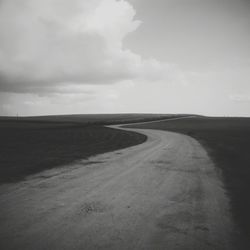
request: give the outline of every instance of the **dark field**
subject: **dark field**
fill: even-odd
[[[246,239],[242,243],[243,249],[249,249],[250,233],[250,162],[250,118],[213,118],[198,117],[179,120],[175,120],[163,122],[152,123],[137,125],[133,125],[130,127],[167,130],[187,134],[199,140],[206,148],[222,175],[232,202],[233,215],[238,223],[243,239]]]
[[[20,180],[28,175],[36,173],[43,170],[63,165],[101,153],[120,149],[141,143],[146,140],[146,136],[133,132],[123,131],[105,127],[103,125],[126,123],[140,122],[180,117],[185,115],[164,115],[126,114],[118,115],[80,115],[35,117],[18,118],[0,118],[0,183]],[[216,118],[200,117],[196,117],[176,120],[152,122],[144,124],[135,124],[130,126],[136,128],[143,128],[165,130],[186,134],[195,138],[201,142],[205,147],[218,168],[218,171],[222,173],[226,187],[232,203],[233,214],[239,226],[242,238],[247,240],[242,242],[243,247],[249,245],[250,233],[250,197],[249,193],[250,189],[250,118]]]
[[[73,115],[63,115],[43,116],[21,117],[0,117],[0,122],[5,122],[16,121],[23,122],[28,125],[27,121],[28,122],[37,122],[41,124],[43,123],[47,124],[48,123],[60,123],[60,126],[64,126],[64,123],[78,124],[91,125],[111,125],[125,123],[132,123],[137,122],[152,121],[170,118],[174,118],[178,117],[187,116],[186,114],[177,114],[179,115],[173,114],[87,114],[83,115],[79,114]]]
[[[48,116],[26,117],[0,117],[0,183],[19,180],[28,175],[47,169],[70,163],[76,160],[87,158],[94,155],[124,148],[142,143],[146,140],[146,136],[141,134],[104,127],[103,125],[149,121],[170,118],[180,117],[184,115],[141,114],[102,114],[98,115],[68,115]]]
[[[33,122],[3,121],[0,124],[0,183],[20,180],[28,175],[33,174],[46,169],[70,163],[77,160],[86,158],[90,156],[131,146],[144,142],[146,140],[146,136],[137,133],[118,130],[101,126],[64,123]]]
[[[74,161],[92,156],[97,154],[111,151],[135,145],[146,141],[146,136],[132,132],[123,131],[105,127],[103,125],[138,122],[139,121],[149,121],[175,117],[178,115],[130,114],[103,114],[101,115],[73,115],[51,116],[23,117],[0,117],[0,183],[19,180],[31,174],[47,169],[70,163]]]

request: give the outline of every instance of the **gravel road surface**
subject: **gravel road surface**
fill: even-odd
[[[232,241],[233,225],[229,208],[229,201],[226,195],[220,176],[206,152],[198,142],[190,137],[170,132],[151,130],[132,130],[145,134],[149,137],[145,143],[125,149],[96,156],[71,165],[43,172],[30,177],[24,181],[12,184],[0,185],[0,249],[54,249],[155,249],[171,249],[199,250],[234,249]]]

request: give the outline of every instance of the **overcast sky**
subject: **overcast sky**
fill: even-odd
[[[187,113],[228,116],[250,116],[250,0],[97,0],[0,0],[0,115],[33,115],[79,113],[118,113],[122,112]]]

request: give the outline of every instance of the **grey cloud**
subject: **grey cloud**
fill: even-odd
[[[122,50],[122,39],[129,32],[135,29],[140,24],[133,20],[135,12],[133,8],[127,2],[123,1],[118,2],[114,0],[107,1],[103,0],[93,1],[86,1],[74,0],[71,4],[74,8],[67,14],[67,0],[61,0],[61,4],[66,7],[56,8],[59,0],[47,0],[42,3],[38,0],[28,1],[24,4],[20,4],[19,0],[4,0],[0,10],[0,28],[1,32],[0,45],[0,91],[11,92],[29,92],[33,93],[40,92],[52,91],[68,82],[76,84],[102,84],[113,83],[118,81],[135,77],[134,69],[140,62],[139,56],[128,51]],[[111,9],[118,9],[121,13],[120,15],[114,14]],[[107,13],[107,9],[103,7],[105,2],[111,10]],[[99,16],[96,17],[95,10],[99,8]],[[77,7],[83,11],[80,13]],[[112,16],[111,20],[108,14]]]
[[[174,81],[179,78],[180,73],[176,67],[153,59],[147,60],[143,59],[137,54],[125,49],[123,45],[123,39],[140,25],[140,21],[134,20],[135,10],[127,1],[105,0],[74,0],[69,4],[68,0],[27,0],[24,4],[17,0],[4,0],[0,12],[0,28],[1,32],[0,45],[0,91],[4,92],[27,93],[53,93],[60,92],[65,85],[112,84],[127,80],[152,81]]]

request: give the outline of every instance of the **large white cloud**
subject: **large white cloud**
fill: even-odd
[[[19,92],[30,92],[37,93],[55,91],[63,86],[74,84],[112,83],[128,79],[155,79],[167,76],[173,68],[162,64],[154,60],[144,60],[138,55],[128,50],[124,49],[122,43],[127,34],[136,30],[141,22],[134,20],[135,10],[126,0],[42,0],[2,0],[0,4],[0,91]]]

